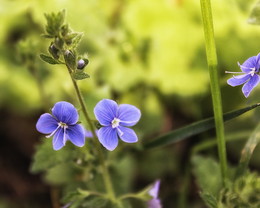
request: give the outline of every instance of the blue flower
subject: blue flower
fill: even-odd
[[[44,134],[50,134],[46,137],[48,138],[53,136],[53,149],[58,150],[62,148],[66,143],[67,140],[71,141],[75,145],[81,147],[85,144],[85,129],[81,125],[77,124],[79,116],[77,111],[75,107],[71,104],[65,101],[61,101],[56,103],[52,109],[52,115],[48,113],[41,115],[36,125],[36,129],[40,132]]]
[[[132,105],[127,104],[123,104],[119,105],[114,101],[109,99],[103,99],[95,106],[94,111],[96,118],[102,126],[98,131],[97,135],[100,142],[105,148],[111,151],[117,147],[118,143],[118,137],[125,142],[129,143],[133,143],[138,141],[137,136],[133,130],[126,127],[135,125],[139,120],[141,116],[141,113],[139,109]]]
[[[160,186],[160,180],[157,180],[153,185],[153,187],[149,190],[148,194],[149,192],[149,195],[153,197],[152,199],[148,201],[147,206],[148,204],[148,208],[162,208],[161,202],[159,198],[158,197],[159,190]]]
[[[251,92],[253,89],[253,88],[257,86],[260,80],[260,78],[258,74],[260,69],[260,53],[256,56],[251,57],[245,61],[241,66],[238,62],[238,64],[240,67],[242,72],[225,72],[228,73],[242,73],[242,75],[234,76],[232,78],[228,79],[227,83],[232,86],[236,86],[244,84],[242,91],[245,97],[248,97]]]

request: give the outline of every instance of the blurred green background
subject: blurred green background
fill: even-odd
[[[55,102],[62,100],[73,102],[79,108],[71,81],[63,65],[48,65],[39,59],[39,53],[46,53],[49,42],[40,35],[44,33],[45,18],[43,14],[67,9],[67,21],[74,30],[86,33],[78,49],[81,54],[87,53],[91,64],[87,65],[87,72],[92,78],[79,82],[91,116],[94,118],[92,111],[96,103],[103,98],[112,98],[121,103],[134,104],[142,110],[142,119],[135,129],[140,137],[140,144],[150,140],[158,135],[212,115],[212,108],[204,42],[204,36],[200,12],[199,0],[62,0],[44,1],[22,0],[0,0],[0,136],[0,207],[51,207],[50,187],[42,179],[42,175],[34,175],[29,173],[32,155],[34,154],[36,145],[41,143],[40,134],[36,133],[35,124],[40,114],[52,107]],[[212,2],[222,95],[224,112],[240,108],[258,102],[259,87],[254,90],[248,99],[244,98],[240,87],[233,88],[227,85],[226,81],[231,75],[224,71],[240,71],[237,62],[243,63],[246,59],[259,53],[260,27],[248,24],[247,20],[255,2],[251,0],[213,0]],[[193,146],[214,136],[214,131],[210,131],[177,144],[161,149],[131,155],[131,162],[127,161],[134,167],[132,177],[135,182],[133,189],[141,188],[158,178],[162,179],[161,196],[165,207],[177,207],[179,195],[182,189],[184,166],[189,163],[189,155]],[[226,135],[252,131],[259,121],[259,109],[238,118],[226,124]],[[228,156],[230,164],[237,164],[240,152],[245,140],[228,143]],[[188,192],[189,207],[202,207],[195,181]],[[251,166],[254,170],[259,168],[259,149],[255,151]],[[217,158],[217,152],[215,147],[202,152]]]

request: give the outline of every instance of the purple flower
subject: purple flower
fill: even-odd
[[[65,101],[61,101],[56,103],[52,109],[52,115],[48,113],[44,113],[44,114],[40,116],[39,120],[37,122],[36,127],[38,131],[44,134],[50,134],[46,137],[48,138],[53,136],[53,149],[58,150],[62,148],[65,144],[67,140],[71,141],[75,145],[81,147],[85,144],[85,129],[81,125],[77,124],[79,116],[77,111],[75,107],[71,104]]]
[[[157,180],[154,184],[153,186],[148,193],[153,197],[152,199],[148,201],[147,206],[148,204],[148,208],[162,208],[161,202],[159,198],[158,197],[159,190],[160,186],[160,180]]]
[[[100,142],[105,148],[111,151],[117,147],[118,143],[118,137],[125,142],[129,143],[133,143],[138,141],[137,136],[133,130],[126,127],[135,125],[139,120],[141,116],[141,113],[139,109],[132,105],[127,104],[123,104],[119,105],[114,101],[109,99],[103,99],[95,106],[94,111],[96,118],[102,126],[98,131],[97,135]]]
[[[260,53],[256,56],[251,57],[245,61],[241,66],[238,62],[238,64],[240,67],[242,72],[225,72],[228,73],[242,73],[242,75],[234,76],[232,78],[228,79],[227,83],[232,86],[236,86],[244,84],[242,91],[245,97],[248,97],[251,92],[253,89],[253,88],[257,86],[260,80],[260,78],[258,74],[259,73],[260,65]]]

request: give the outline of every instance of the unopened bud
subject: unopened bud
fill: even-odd
[[[85,61],[82,59],[80,59],[77,64],[77,69],[83,69],[85,66]]]
[[[49,50],[50,54],[54,57],[52,58],[59,59],[59,49],[54,46],[56,45],[52,44],[49,46]]]
[[[66,50],[64,53],[64,58],[66,63],[70,68],[70,69],[74,70],[76,67],[76,61],[75,56],[70,50]]]
[[[77,69],[81,69],[79,70],[84,69],[85,66],[89,63],[88,59],[80,59],[77,64]]]

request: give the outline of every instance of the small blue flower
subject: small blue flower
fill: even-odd
[[[159,198],[158,197],[159,190],[160,186],[160,180],[157,180],[153,185],[153,187],[149,190],[148,194],[149,192],[149,195],[153,197],[152,199],[148,201],[147,206],[148,204],[148,208],[162,208],[161,202]]]
[[[50,134],[46,137],[48,138],[53,136],[53,149],[58,150],[62,148],[66,143],[67,140],[71,141],[75,145],[81,147],[85,144],[85,129],[81,125],[77,124],[79,116],[77,111],[75,107],[71,104],[65,101],[61,101],[56,103],[52,109],[52,115],[48,113],[41,115],[36,125],[36,129],[40,132],[44,134]]]
[[[244,75],[233,76],[232,78],[228,79],[227,83],[232,86],[236,86],[244,84],[242,91],[245,97],[248,97],[251,92],[253,89],[253,88],[257,86],[260,80],[259,72],[260,68],[260,53],[256,56],[251,57],[245,61],[241,66],[238,62],[238,64],[240,67],[242,72],[225,72],[228,73],[241,73]]]
[[[118,143],[118,137],[125,142],[129,143],[133,143],[138,141],[137,136],[133,130],[126,127],[135,125],[139,120],[141,116],[141,113],[139,109],[132,105],[127,104],[123,104],[119,105],[114,101],[109,99],[103,99],[95,106],[94,111],[96,118],[102,126],[98,131],[97,135],[100,142],[105,148],[111,151],[117,147]]]

